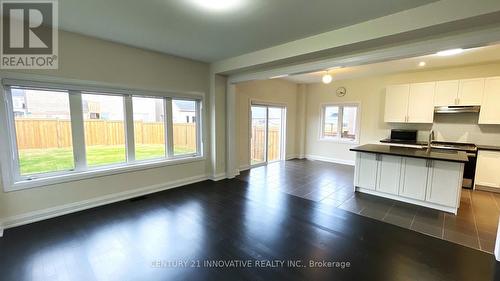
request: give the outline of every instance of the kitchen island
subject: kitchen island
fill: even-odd
[[[429,150],[421,148],[405,147],[375,144],[368,144],[349,149],[356,152],[356,157],[354,185],[356,191],[435,209],[457,214],[460,202],[464,165],[468,160],[466,153],[459,151],[451,151],[440,149],[433,149]]]

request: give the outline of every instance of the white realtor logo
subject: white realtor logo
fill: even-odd
[[[58,17],[57,0],[39,0],[35,1],[27,0],[0,0],[1,4],[1,13],[2,17],[1,22],[1,51],[0,68],[5,69],[58,69]]]
[[[10,48],[25,48],[24,39],[24,11],[26,10],[20,9],[11,9],[10,12]],[[28,30],[29,34],[28,41],[28,48],[49,48],[32,30],[41,26],[43,22],[43,17],[42,13],[38,10],[34,9],[29,9],[28,12],[29,16],[28,25]]]

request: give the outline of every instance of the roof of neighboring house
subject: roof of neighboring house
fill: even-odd
[[[194,112],[195,110],[193,107],[193,101],[176,100],[172,103],[177,107],[179,111],[183,111]]]

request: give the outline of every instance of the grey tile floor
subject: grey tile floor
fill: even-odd
[[[461,202],[457,216],[448,213],[369,195],[354,192],[353,183],[354,171],[353,167],[349,166],[318,161],[302,160],[291,160],[283,162],[277,162],[242,172],[239,178],[247,182],[252,186],[258,188],[273,188],[300,197],[320,203],[323,208],[338,208],[419,232],[466,246],[491,253],[493,252],[500,210],[500,194],[462,189]]]

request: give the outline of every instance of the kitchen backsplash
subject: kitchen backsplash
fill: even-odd
[[[430,130],[433,129],[435,133],[435,140],[441,141],[464,142],[486,145],[493,145],[500,146],[500,125],[478,125],[479,114],[475,113],[462,113],[460,114],[436,114],[434,120],[434,124],[400,124],[392,126],[392,128],[407,129],[415,129],[419,131],[418,136],[418,140],[423,141],[427,141]]]

